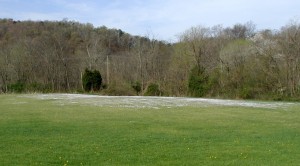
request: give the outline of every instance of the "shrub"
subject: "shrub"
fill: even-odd
[[[35,82],[33,83],[27,84],[26,87],[26,91],[33,92],[41,92],[46,93],[53,92],[50,84],[43,84]]]
[[[23,82],[19,81],[16,82],[18,83],[8,85],[8,91],[10,92],[21,93],[25,91],[25,84]]]
[[[143,95],[148,96],[159,96],[163,95],[163,94],[158,85],[153,83],[151,83],[147,88],[147,90],[145,94]]]
[[[205,73],[203,68],[200,68],[196,66],[192,70],[189,77],[188,88],[190,95],[194,97],[203,97],[206,93],[208,90],[209,84],[208,77]]]
[[[246,87],[242,88],[239,92],[239,97],[241,97],[243,99],[251,99],[255,98],[254,92],[251,88],[247,88]]]
[[[135,91],[137,95],[138,94],[141,92],[142,86],[141,88],[141,83],[137,81],[134,83],[132,83],[132,87]]]

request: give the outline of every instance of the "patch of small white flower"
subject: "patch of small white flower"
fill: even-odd
[[[173,97],[155,97],[133,96],[102,96],[96,95],[74,94],[34,94],[30,95],[23,96],[33,98],[44,100],[54,100],[52,101],[61,105],[70,104],[90,105],[99,106],[115,107],[134,108],[152,108],[157,109],[162,108],[169,108],[189,106],[196,107],[221,106],[239,106],[243,107],[266,108],[272,109],[281,108],[285,108],[290,106],[295,103],[277,102],[259,102],[255,101],[233,100],[210,99],[200,98],[195,98]]]

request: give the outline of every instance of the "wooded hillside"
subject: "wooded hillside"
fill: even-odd
[[[192,27],[179,35],[178,43],[170,43],[156,40],[150,36],[133,36],[121,30],[104,27],[95,27],[90,24],[83,24],[71,21],[16,21],[9,19],[0,19],[0,93],[17,92],[83,92],[82,81],[82,75],[86,69],[100,71],[103,81],[100,93],[111,95],[148,95],[214,97],[260,99],[277,99],[300,98],[300,24],[294,21],[278,30],[256,30],[255,25],[251,22],[240,24],[225,28],[221,26],[207,27],[202,26]]]

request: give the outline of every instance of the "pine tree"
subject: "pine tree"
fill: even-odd
[[[82,78],[83,87],[86,92],[95,91],[99,91],[101,87],[102,82],[102,78],[100,72],[96,70],[92,71],[91,71],[87,69],[86,68],[84,74]]]

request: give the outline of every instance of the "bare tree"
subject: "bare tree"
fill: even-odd
[[[282,52],[283,57],[284,55],[286,70],[286,86],[288,90],[289,95],[293,96],[297,93],[299,92],[300,78],[300,28],[300,24],[297,22],[291,22],[290,24],[282,28],[280,36],[279,45],[281,46]]]
[[[185,45],[186,54],[189,54],[193,56],[195,60],[196,65],[200,68],[206,68],[207,62],[209,61],[210,53],[209,46],[209,42],[212,36],[211,37],[211,33],[210,28],[205,27],[201,26],[197,26],[199,27],[193,27],[183,33],[180,37],[180,41],[186,44]]]

